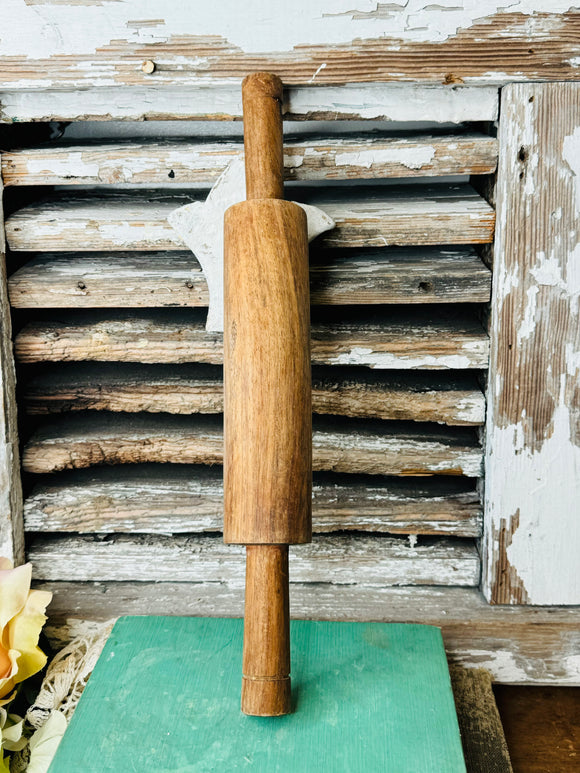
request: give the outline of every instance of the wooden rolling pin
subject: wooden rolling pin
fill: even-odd
[[[247,545],[246,586],[242,690],[242,711],[249,715],[276,716],[291,712],[290,673],[288,545],[311,542],[312,447],[308,246],[306,213],[297,205],[283,200],[282,84],[279,78],[266,72],[247,76],[242,85],[247,200],[229,208],[225,214],[224,251],[224,507],[224,542]]]

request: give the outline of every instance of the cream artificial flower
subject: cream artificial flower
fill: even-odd
[[[27,564],[14,568],[10,559],[0,557],[0,706],[7,704],[14,696],[15,686],[43,668],[48,657],[37,647],[40,632],[47,618],[43,613],[52,598],[52,593],[30,589],[32,570],[31,564]]]

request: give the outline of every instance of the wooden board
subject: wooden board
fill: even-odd
[[[456,0],[453,5],[435,5],[428,0],[376,8],[361,0],[329,5],[321,0],[300,1],[291,10],[274,4],[266,9],[259,0],[249,0],[241,17],[236,0],[225,0],[217,13],[214,6],[201,6],[193,16],[188,2],[177,0],[164,9],[152,0],[125,0],[103,9],[88,0],[79,0],[62,12],[62,4],[49,0],[35,0],[35,5],[9,3],[0,21],[12,30],[0,49],[0,87],[24,90],[65,89],[83,91],[115,87],[122,102],[125,87],[150,85],[166,89],[180,87],[194,105],[189,88],[239,82],[246,73],[259,70],[276,72],[286,84],[328,85],[388,81],[415,81],[440,84],[503,83],[521,79],[564,80],[578,78],[577,48],[579,16],[570,2],[530,0],[506,6],[496,1],[476,6],[466,0]],[[211,112],[221,113],[219,101]]]
[[[580,744],[580,690],[576,688],[561,689],[557,686],[540,686],[525,689],[521,686],[510,686],[502,685],[495,688],[495,695],[505,731],[515,772],[540,773],[551,770],[561,773],[577,773]]]
[[[329,247],[365,247],[396,245],[421,245],[487,243],[493,240],[495,214],[492,208],[468,185],[441,184],[431,186],[392,186],[344,191],[295,189],[291,192],[294,199],[320,207],[336,221],[336,227],[319,238],[319,243]],[[91,192],[60,193],[22,207],[6,220],[6,236],[11,250],[71,251],[144,250],[183,250],[183,242],[166,220],[171,211],[192,201],[206,198],[204,192],[196,191],[177,193],[151,190],[147,191],[112,191],[98,195]]]
[[[220,368],[201,364],[174,366],[76,363],[59,365],[48,369],[36,370],[31,379],[21,376],[21,404],[29,415],[55,414],[86,410],[188,414],[199,413],[221,413],[223,409],[223,382]],[[480,425],[484,423],[485,405],[484,396],[475,377],[449,376],[439,373],[401,373],[389,374],[365,368],[315,368],[312,395],[314,413],[366,418],[370,417],[395,420],[431,421],[453,425]]]
[[[16,381],[12,343],[12,328],[6,278],[6,254],[4,232],[3,191],[2,181],[0,179],[0,555],[9,558],[17,564],[24,563],[24,530],[22,520],[22,489],[20,477],[19,446],[16,398]]]
[[[580,494],[580,309],[578,305],[580,248],[580,84],[512,85],[504,90],[500,139],[500,161],[497,186],[498,229],[495,246],[494,287],[491,325],[492,351],[489,386],[486,479],[486,547],[484,553],[484,581],[487,597],[495,603],[580,604],[580,522],[577,515]]]
[[[256,771],[312,770],[318,767],[338,773],[361,773],[368,770],[395,770],[401,773],[433,770],[458,773],[466,771],[441,633],[435,627],[298,621],[291,625],[291,648],[294,713],[274,719],[253,719],[241,714],[239,704],[243,621],[229,619],[139,617],[118,620],[84,692],[50,769],[55,773],[84,769],[88,773],[135,769],[172,773],[177,770],[233,770],[250,765]],[[152,727],[148,700],[152,693],[159,695],[155,722]],[[180,706],[180,723],[175,720],[175,706]]]
[[[418,313],[402,310],[396,314],[385,309],[372,316],[365,312],[348,311],[349,321],[345,322],[339,315],[314,316],[312,327],[312,360],[314,364],[356,365],[379,369],[479,369],[488,367],[489,346],[487,334],[474,314],[459,308],[454,314],[437,308],[428,312]],[[218,364],[223,361],[222,335],[205,331],[205,314],[192,310],[187,312],[113,313],[59,313],[58,319],[45,319],[28,323],[15,337],[15,356],[20,363],[68,361],[105,361],[143,363],[186,363],[197,362]]]
[[[170,252],[131,253],[86,253],[42,254],[34,256],[9,278],[10,304],[17,308],[179,307],[208,307],[207,283],[198,262],[190,252]],[[488,303],[491,291],[491,273],[474,251],[468,248],[454,249],[424,248],[420,250],[406,249],[385,249],[325,251],[311,258],[311,302],[316,305],[350,304],[471,303]]]
[[[197,464],[221,464],[223,456],[223,437],[221,416],[201,415],[186,417],[171,415],[128,415],[88,413],[79,414],[41,425],[24,446],[22,461],[23,471],[34,473],[46,473],[101,464],[126,464],[151,462]],[[469,428],[441,428],[432,429],[432,425],[395,424],[334,417],[315,421],[313,431],[313,469],[375,474],[414,475],[464,475],[475,477],[480,476],[482,456],[475,432]]]
[[[1,90],[0,121],[7,123],[27,121],[107,121],[238,120],[242,119],[241,78],[232,85],[221,84],[193,86],[184,91],[178,87],[158,86],[148,77],[142,85],[123,88],[105,86],[85,91],[76,88],[60,90],[47,89],[27,91],[21,89]],[[379,120],[389,122],[421,122],[427,119],[433,122],[457,124],[478,121],[495,121],[498,116],[498,87],[435,86],[389,83],[368,83],[362,90],[359,85],[286,87],[283,108],[284,119],[292,121],[315,120]]]
[[[233,586],[243,587],[245,582],[245,546],[224,545],[221,537],[199,536],[121,535],[107,536],[78,536],[30,535],[27,555],[33,565],[35,578],[39,580],[78,581],[149,581],[153,576],[168,582],[227,582]],[[290,547],[291,583],[318,583],[384,585],[439,585],[474,586],[478,582],[480,568],[478,554],[473,541],[449,538],[423,538],[413,548],[405,538],[349,535],[345,536],[317,536],[311,544]]]
[[[36,483],[24,502],[25,528],[31,532],[118,533],[179,533],[216,532],[222,530],[223,508],[223,492],[221,471],[202,467],[136,465],[129,467],[104,468],[62,473]],[[443,534],[477,538],[481,533],[481,511],[478,494],[471,481],[457,478],[441,478],[420,480],[323,474],[316,473],[313,487],[313,531],[320,533],[347,531],[417,534]]]
[[[580,646],[580,610],[576,608],[554,607],[490,606],[477,588],[439,587],[387,587],[379,585],[353,585],[294,583],[290,597],[292,618],[424,623],[441,626],[449,661],[469,667],[486,668],[499,683],[580,685],[580,668],[577,656]],[[106,620],[124,614],[160,614],[216,616],[242,616],[244,587],[208,582],[184,584],[149,581],[145,582],[36,582],[36,587],[54,592],[47,633],[59,649],[74,636],[92,630],[92,621]]]
[[[214,183],[230,161],[243,155],[243,145],[238,141],[209,142],[195,139],[120,143],[52,145],[12,150],[2,154],[2,173],[5,185],[94,185],[128,183],[150,184]],[[384,136],[334,137],[322,140],[316,137],[300,141],[286,141],[284,151],[285,180],[330,180],[489,174],[495,171],[497,160],[497,140],[489,136],[470,132],[465,134]]]

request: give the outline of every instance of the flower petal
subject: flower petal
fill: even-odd
[[[15,677],[15,683],[21,682],[44,667],[47,657],[38,646],[39,635],[46,619],[44,612],[52,597],[51,592],[31,590],[24,607],[20,613],[10,621],[8,628],[8,635],[11,647],[18,650],[21,654],[18,658],[18,672]]]
[[[25,564],[14,569],[0,570],[0,634],[6,647],[8,643],[4,641],[4,629],[7,624],[24,606],[27,600],[29,592],[32,573],[32,569],[31,564]]]
[[[45,773],[47,772],[61,740],[67,727],[67,721],[63,714],[57,710],[53,710],[43,727],[36,731],[30,739],[30,747],[31,755],[27,771],[27,773]]]

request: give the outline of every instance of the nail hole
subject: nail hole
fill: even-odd
[[[420,291],[425,292],[432,292],[433,290],[433,284],[427,281],[423,281],[419,283],[418,287]]]
[[[82,290],[86,289],[86,286],[84,282],[80,281],[77,284],[78,289]]]
[[[518,153],[518,160],[521,162],[526,162],[528,158],[528,152],[524,146],[521,146]]]
[[[519,179],[521,180],[523,179],[525,175],[523,171],[519,173]]]
[[[534,101],[534,96],[530,96],[528,100],[529,103],[533,103]]]
[[[172,179],[175,178],[175,174],[174,170],[170,170],[168,174],[168,177]]]
[[[192,282],[191,281],[187,281],[185,284],[185,286],[189,289],[193,289],[194,286]]]

